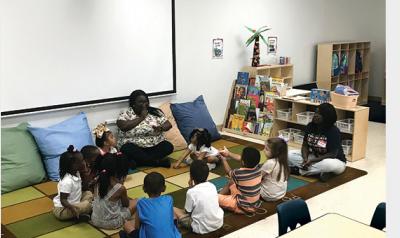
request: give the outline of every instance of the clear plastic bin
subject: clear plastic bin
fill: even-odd
[[[290,108],[286,109],[281,109],[277,110],[277,118],[280,119],[287,120],[291,120],[292,118],[292,109]]]
[[[354,119],[350,118],[346,119],[340,120],[336,122],[336,125],[341,132],[353,133],[354,127]]]
[[[294,140],[294,134],[299,133],[303,132],[302,131],[297,129],[291,128],[286,128],[288,129],[279,130],[278,133],[279,133],[279,137],[284,139],[284,140],[288,142]]]
[[[298,144],[302,144],[303,142],[304,136],[304,132],[300,131],[302,132],[295,132],[293,138],[294,143]]]
[[[351,155],[352,151],[352,140],[343,140],[342,143],[343,151],[345,155]]]
[[[298,123],[306,125],[311,122],[314,115],[314,112],[307,111],[305,112],[298,113],[296,114],[297,118],[297,121]]]

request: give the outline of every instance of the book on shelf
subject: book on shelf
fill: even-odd
[[[247,94],[247,86],[245,85],[237,85],[239,84],[235,85],[235,88],[234,99],[245,99]]]
[[[248,97],[250,95],[259,96],[260,92],[260,89],[258,87],[254,86],[248,86],[247,93]]]
[[[268,76],[262,75],[256,75],[256,82],[258,81],[259,83],[260,91],[267,92],[271,91],[270,84],[270,78]]]
[[[245,85],[249,85],[249,72],[238,72],[236,84]]]
[[[233,115],[232,116],[231,125],[230,129],[236,130],[237,131],[241,131],[242,129],[245,117],[243,115],[235,114]]]
[[[247,112],[251,104],[250,100],[244,99],[240,99],[237,111],[237,114],[245,116],[247,115]]]
[[[246,121],[255,121],[257,120],[256,109],[257,108],[251,107],[250,107],[247,112],[246,117]]]
[[[254,133],[254,126],[253,122],[245,121],[243,123],[242,132]]]
[[[256,78],[252,77],[250,78],[249,79],[249,86],[255,86],[256,84]]]
[[[258,107],[259,103],[259,96],[257,95],[248,95],[247,97],[250,102],[251,102],[251,106],[256,107]]]

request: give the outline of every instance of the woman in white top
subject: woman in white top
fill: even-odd
[[[204,160],[207,164],[210,170],[215,168],[216,164],[219,160],[219,151],[211,145],[211,135],[207,129],[201,128],[195,128],[191,133],[189,138],[191,143],[188,146],[188,147],[178,160],[173,166],[174,168],[178,168],[182,167],[181,163],[184,163],[183,167],[191,164],[195,160]]]
[[[285,141],[281,138],[271,138],[266,141],[264,152],[267,158],[268,158],[261,168],[262,177],[261,188],[261,194],[262,198],[266,201],[275,201],[280,199],[285,196],[287,189],[287,181],[290,174],[288,164],[288,147]]]

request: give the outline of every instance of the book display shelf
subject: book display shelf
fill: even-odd
[[[368,89],[370,61],[370,42],[337,42],[335,43],[326,43],[318,44],[317,63],[317,71],[316,75],[318,88],[329,90],[333,91],[338,84],[347,85],[359,92],[358,104],[361,105],[367,104],[368,100]]]
[[[281,85],[285,85],[285,92],[287,87],[291,87],[293,83],[293,64],[285,64],[283,65],[268,65],[256,67],[247,66],[243,67],[237,78],[232,84],[225,116],[224,123],[222,127],[223,132],[249,137],[254,139],[265,140],[269,137],[273,122],[274,98],[278,96],[281,89]]]
[[[288,140],[289,146],[297,148],[301,148],[301,144],[303,139],[304,134],[303,132],[307,123],[311,121],[313,112],[315,111],[319,104],[311,102],[308,100],[300,100],[296,101],[282,98],[275,98],[275,102],[274,121],[270,137],[281,136]],[[348,161],[356,161],[364,158],[366,153],[366,149],[368,129],[368,125],[369,107],[357,106],[353,108],[343,108],[335,106],[338,118],[336,124],[339,129],[340,129],[342,137],[342,145]]]

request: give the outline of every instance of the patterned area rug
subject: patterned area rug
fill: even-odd
[[[107,230],[99,229],[86,222],[70,221],[58,221],[51,212],[53,205],[52,198],[57,194],[57,182],[46,182],[40,184],[21,189],[1,196],[2,215],[2,237],[33,237],[60,238],[83,237],[87,238],[104,237],[118,237],[118,230]],[[166,189],[165,194],[170,194],[174,200],[174,206],[183,208],[188,187],[189,168],[173,169],[144,167],[129,172],[125,185],[128,191],[128,196],[132,198],[138,198],[146,196],[142,189],[143,180],[145,175],[151,172],[156,171],[164,175],[166,179]],[[365,171],[347,167],[345,172],[325,183],[321,183],[315,178],[308,178],[300,176],[290,176],[288,183],[288,192],[284,200],[300,197],[307,199],[357,178],[367,174]],[[262,207],[268,212],[250,217],[243,215],[238,215],[225,211],[224,226],[217,231],[201,237],[220,237],[260,220],[275,213],[277,204],[283,201],[276,202],[263,202]],[[223,139],[214,142],[213,146],[219,149],[225,146],[235,153],[240,153],[247,146],[253,146],[261,151],[263,146],[229,137],[223,137]],[[220,165],[211,171],[208,180],[214,184],[219,191],[228,181],[224,173],[223,167]],[[181,229],[183,237],[196,237],[200,236]],[[175,161],[183,151],[177,151],[170,156],[171,162]],[[238,161],[227,160],[233,169],[241,166]],[[262,154],[261,163],[265,163],[266,157]]]

